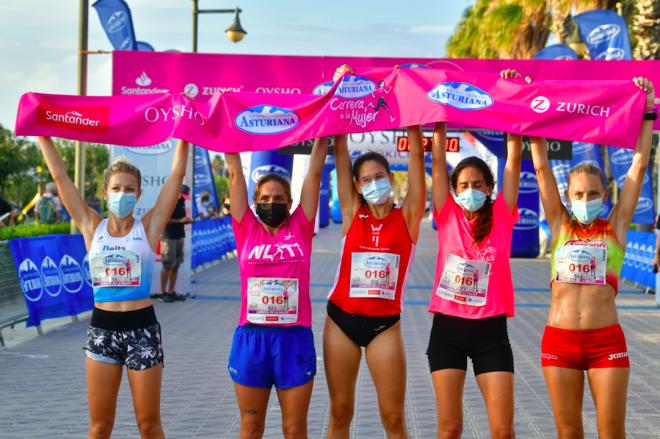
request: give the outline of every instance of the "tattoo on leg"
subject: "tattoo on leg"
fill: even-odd
[[[256,409],[250,408],[245,408],[247,409],[242,409],[242,413],[245,415],[251,415],[255,416],[258,415],[258,411]]]

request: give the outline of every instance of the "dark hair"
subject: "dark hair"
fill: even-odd
[[[481,159],[475,156],[471,156],[460,161],[451,174],[451,184],[454,192],[456,192],[458,181],[458,177],[463,170],[471,167],[477,169],[482,175],[487,185],[495,188],[495,179],[488,165]],[[493,222],[492,207],[493,202],[491,198],[487,197],[486,201],[482,207],[477,211],[477,219],[476,224],[472,229],[471,234],[476,243],[480,243],[491,231]]]
[[[589,163],[580,163],[571,169],[568,175],[568,184],[570,187],[570,181],[572,176],[576,174],[583,174],[594,175],[598,177],[602,184],[604,189],[607,189],[608,187],[607,181],[603,172],[599,167],[593,164]]]
[[[390,172],[390,168],[388,160],[381,154],[373,151],[369,151],[362,154],[357,158],[353,164],[352,169],[353,176],[356,182],[359,178],[359,173],[360,169],[365,162],[370,161],[375,161],[383,166],[389,174]]]
[[[253,199],[256,204],[262,185],[270,181],[275,181],[279,183],[284,187],[288,200],[291,201],[292,199],[290,182],[284,177],[278,174],[273,173],[269,173],[261,177],[257,183],[254,190]]]

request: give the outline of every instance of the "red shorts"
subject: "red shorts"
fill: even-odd
[[[551,366],[583,370],[595,368],[629,368],[630,364],[625,337],[620,324],[589,330],[569,330],[546,326],[541,345],[543,367]]]

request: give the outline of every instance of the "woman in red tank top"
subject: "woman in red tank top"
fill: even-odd
[[[408,128],[408,134],[411,147],[408,168],[408,194],[399,208],[390,199],[392,176],[387,159],[375,152],[368,152],[359,157],[351,167],[346,136],[335,136],[335,157],[339,197],[343,220],[342,254],[335,284],[329,296],[328,309],[324,332],[324,361],[331,406],[327,438],[348,437],[350,425],[353,416],[355,385],[364,346],[368,366],[376,388],[381,418],[387,437],[406,438],[407,434],[404,419],[404,404],[406,373],[406,365],[399,318],[404,287],[425,207],[426,191],[423,147],[420,127]],[[353,73],[345,64],[335,72],[335,81],[345,72]]]

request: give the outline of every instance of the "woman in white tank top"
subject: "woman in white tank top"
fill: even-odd
[[[188,154],[188,142],[178,141],[170,174],[164,184],[154,207],[139,219],[134,218],[133,210],[141,193],[141,177],[139,169],[125,160],[116,161],[107,168],[104,175],[103,194],[108,206],[109,216],[105,219],[86,204],[66,172],[66,166],[49,137],[38,137],[40,147],[63,203],[82,234],[89,254],[95,305],[92,315],[85,349],[90,420],[88,438],[109,438],[113,427],[118,389],[121,382],[123,366],[126,365],[137,423],[142,437],[164,438],[160,415],[160,393],[163,363],[162,345],[160,339],[160,326],[156,319],[149,294],[155,252],[162,233],[176,205],[185,173]]]

